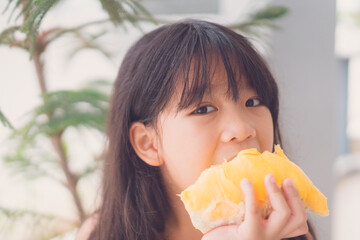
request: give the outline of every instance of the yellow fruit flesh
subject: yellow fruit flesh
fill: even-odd
[[[221,219],[233,218],[235,213],[239,212],[238,205],[245,200],[239,184],[243,178],[249,179],[252,183],[255,189],[260,205],[267,211],[270,206],[267,206],[268,198],[264,183],[264,179],[267,174],[272,173],[279,187],[286,178],[291,178],[305,204],[309,209],[317,214],[324,216],[329,214],[326,197],[314,186],[310,180],[301,169],[287,158],[279,146],[275,146],[275,152],[271,153],[266,151],[261,154],[255,149],[249,149],[241,151],[233,160],[216,166],[212,166],[208,169],[204,170],[196,182],[181,193],[181,199],[190,215],[195,226],[200,221],[209,222]],[[197,218],[193,220],[194,212]],[[200,220],[197,216],[202,216]]]

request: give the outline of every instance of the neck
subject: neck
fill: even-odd
[[[180,240],[187,239],[196,240],[200,240],[203,235],[201,232],[193,227],[190,217],[186,211],[184,206],[180,199],[180,197],[176,195],[175,191],[171,191],[169,199],[171,202],[171,206],[173,210],[173,214],[168,218],[166,225],[166,229],[165,236],[167,240]]]

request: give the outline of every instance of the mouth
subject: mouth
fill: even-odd
[[[227,162],[228,162],[232,160],[236,157],[238,153],[234,154],[233,156],[226,158],[223,159]]]
[[[234,159],[238,154],[240,152],[244,150],[254,148],[258,150],[259,152],[259,148],[255,146],[251,147],[243,148],[235,152],[235,154],[231,155],[228,157],[224,157],[223,160],[224,161],[228,162]]]
[[[224,157],[223,156],[222,161],[219,162],[230,162],[231,161],[237,156],[238,152],[235,153],[237,154],[232,155],[229,157]]]

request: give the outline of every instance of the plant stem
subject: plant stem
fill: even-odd
[[[66,186],[70,192],[72,196],[78,211],[78,213],[81,223],[85,220],[86,216],[84,211],[78,194],[76,189],[77,183],[77,177],[72,174],[69,168],[68,163],[67,157],[65,153],[64,149],[62,145],[61,140],[62,133],[58,133],[51,137],[51,140],[53,144],[53,145],[60,158],[60,164],[66,178]]]
[[[68,164],[68,159],[65,153],[62,143],[62,131],[51,136],[51,141],[55,150],[59,157],[59,163],[63,171],[66,178],[66,184],[65,184],[67,188],[70,192],[75,203],[80,221],[82,222],[85,220],[86,216],[78,194],[76,189],[77,183],[77,178],[70,170]],[[36,70],[38,81],[42,95],[43,95],[43,101],[46,102],[47,100],[46,96],[47,90],[46,82],[44,74],[44,63],[41,57],[44,52],[46,48],[46,44],[42,41],[43,37],[38,34],[37,37],[37,42],[36,47],[34,51],[33,59]],[[52,115],[50,112],[48,115],[48,119],[52,119]]]
[[[42,59],[41,61],[41,56],[42,52],[40,52],[36,49],[34,52],[34,62],[36,70],[38,80],[41,92],[43,95],[44,98],[44,94],[47,93],[47,88],[44,75],[44,65]],[[44,100],[45,102],[45,99]]]

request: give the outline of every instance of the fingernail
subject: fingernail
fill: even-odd
[[[269,174],[269,179],[271,183],[272,184],[276,184],[275,178],[273,174]]]
[[[244,178],[244,180],[243,178],[241,182],[241,186],[244,190],[244,188],[249,188],[250,186],[250,181],[248,179]]]
[[[288,184],[289,187],[294,188],[295,188],[294,184],[292,180],[288,178],[287,180]]]
[[[278,190],[278,186],[277,186],[275,178],[273,174],[269,174],[266,176],[267,180],[270,184],[266,184],[266,180],[265,183],[265,184],[268,190],[269,192],[269,190],[273,192],[273,191],[277,191]]]
[[[287,190],[291,192],[290,193],[294,195],[298,194],[297,190],[293,182],[289,177],[287,180],[286,178]]]

